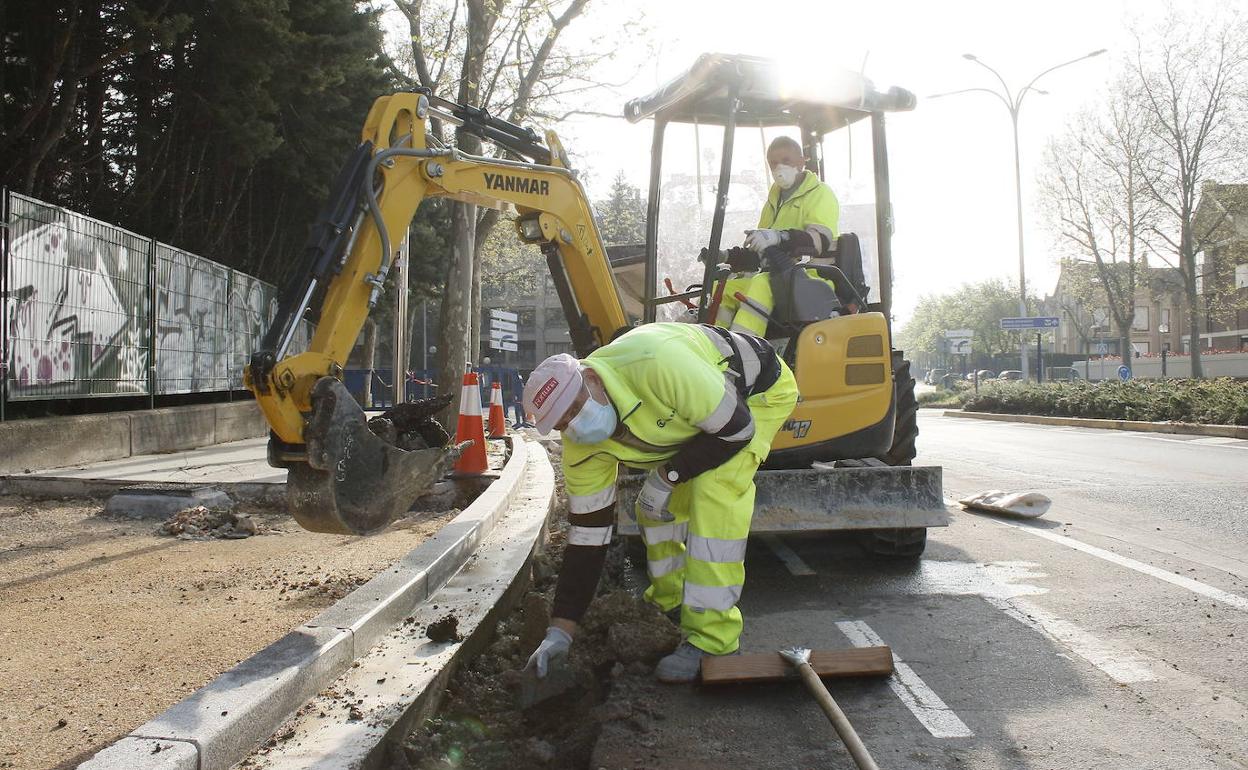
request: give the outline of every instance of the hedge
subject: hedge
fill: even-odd
[[[967,394],[963,408],[968,411],[1148,421],[1248,425],[1248,383],[1227,378],[1211,379],[1172,379],[1161,380],[1105,381],[1097,383],[1078,382],[1045,384],[997,383],[981,386],[979,394]]]

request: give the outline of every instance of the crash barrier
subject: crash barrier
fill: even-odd
[[[513,438],[511,453],[498,479],[458,516],[392,566],[311,620],[245,660],[81,765],[86,770],[145,770],[183,768],[190,770],[226,770],[245,758],[306,702],[341,676],[352,672],[352,663],[373,650],[415,641],[418,646],[389,676],[392,687],[401,682],[403,704],[398,713],[339,726],[346,730],[373,731],[376,745],[405,712],[433,700],[473,640],[479,645],[489,625],[484,622],[501,604],[502,594],[520,579],[555,499],[553,470],[541,445]],[[459,614],[463,643],[434,643],[402,625],[431,600]],[[346,752],[351,735],[338,732],[332,748],[318,749],[316,761],[304,756],[297,766],[348,767],[356,764],[330,752]],[[445,590],[466,597],[465,601],[443,600]],[[506,571],[498,572],[487,566],[506,561]],[[501,536],[503,547],[483,552]],[[369,685],[388,681],[371,673]],[[460,573],[475,553],[478,563]]]
[[[247,274],[90,217],[5,190],[2,202],[5,223],[0,278],[4,323],[0,325],[1,419],[5,402],[126,396],[156,396],[241,390],[243,369],[274,315],[277,300],[275,287]],[[309,329],[306,323],[294,343],[297,349],[305,348]]]

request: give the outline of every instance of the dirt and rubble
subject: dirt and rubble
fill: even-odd
[[[0,687],[4,708],[0,713],[0,767],[9,770],[72,767],[333,603],[397,560],[451,519],[457,510],[413,514],[380,534],[367,538],[309,533],[284,514],[242,505],[232,512],[189,509],[162,523],[102,515],[102,503],[90,500],[33,501],[0,496]]]
[[[392,767],[419,770],[454,768],[524,770],[528,768],[588,768],[597,735],[605,724],[616,723],[642,734],[665,715],[655,705],[653,665],[679,643],[679,629],[657,609],[639,600],[638,574],[626,547],[619,542],[612,547],[598,595],[581,623],[567,659],[549,676],[561,681],[536,697],[551,696],[527,706],[520,705],[533,699],[532,684],[521,672],[529,655],[545,635],[564,543],[564,534],[557,530],[533,562],[533,583],[514,611],[499,621],[486,650],[452,676],[438,713],[411,733],[391,755]],[[557,512],[556,522],[567,519]]]

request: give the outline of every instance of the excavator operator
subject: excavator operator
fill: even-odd
[[[774,436],[795,407],[798,395],[794,375],[764,339],[707,325],[655,322],[633,329],[579,361],[566,353],[548,358],[534,370],[523,391],[524,409],[535,416],[539,431],[560,430],[571,527],[557,586],[550,628],[526,666],[543,678],[552,663],[567,653],[579,621],[594,596],[612,534],[619,463],[649,471],[633,508],[645,542],[650,583],[644,598],[669,614],[678,609],[684,643],[659,662],[655,675],[663,682],[688,682],[697,678],[703,656],[736,654],[743,623],[736,605],[743,587],[746,545],[754,504],[754,474],[768,454]]]
[[[792,265],[771,264],[779,260],[789,264],[794,256],[817,256],[832,250],[838,235],[839,204],[835,193],[812,172],[805,170],[806,161],[798,141],[786,136],[779,136],[769,144],[766,157],[774,180],[756,230],[750,231],[745,241],[745,249],[730,249],[728,260],[734,272],[754,272],[751,276],[728,279],[715,322],[718,326],[763,337],[774,305],[772,286],[768,272],[757,272],[764,264],[772,272]],[[749,301],[741,304],[734,295],[741,292]]]

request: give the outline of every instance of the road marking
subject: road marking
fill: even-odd
[[[808,576],[817,573],[803,561],[798,554],[794,551],[775,534],[762,535],[762,540],[769,548],[785,565],[794,576]]]
[[[1248,612],[1248,599],[1222,590],[1204,583],[1086,543],[1067,536],[1058,535],[1034,527],[997,519],[998,523],[1082,552],[1155,578],[1241,610]]]
[[[1008,616],[1048,636],[1105,673],[1116,682],[1123,684],[1152,681],[1157,678],[1144,658],[1099,639],[1070,622],[1053,615],[1032,601],[1021,597],[1005,598],[984,596],[986,602],[1001,610]]]
[[[894,653],[894,672],[888,681],[890,688],[934,738],[955,738],[972,737],[973,733],[967,726],[919,676]],[[837,628],[857,647],[879,646],[885,644],[875,631],[864,621],[837,621]]]
[[[1134,433],[1128,432],[1126,434],[1140,439],[1187,445],[1196,445],[1235,449],[1248,450],[1248,443],[1240,439],[1228,437],[1211,437],[1199,439],[1177,439],[1142,433]]]

